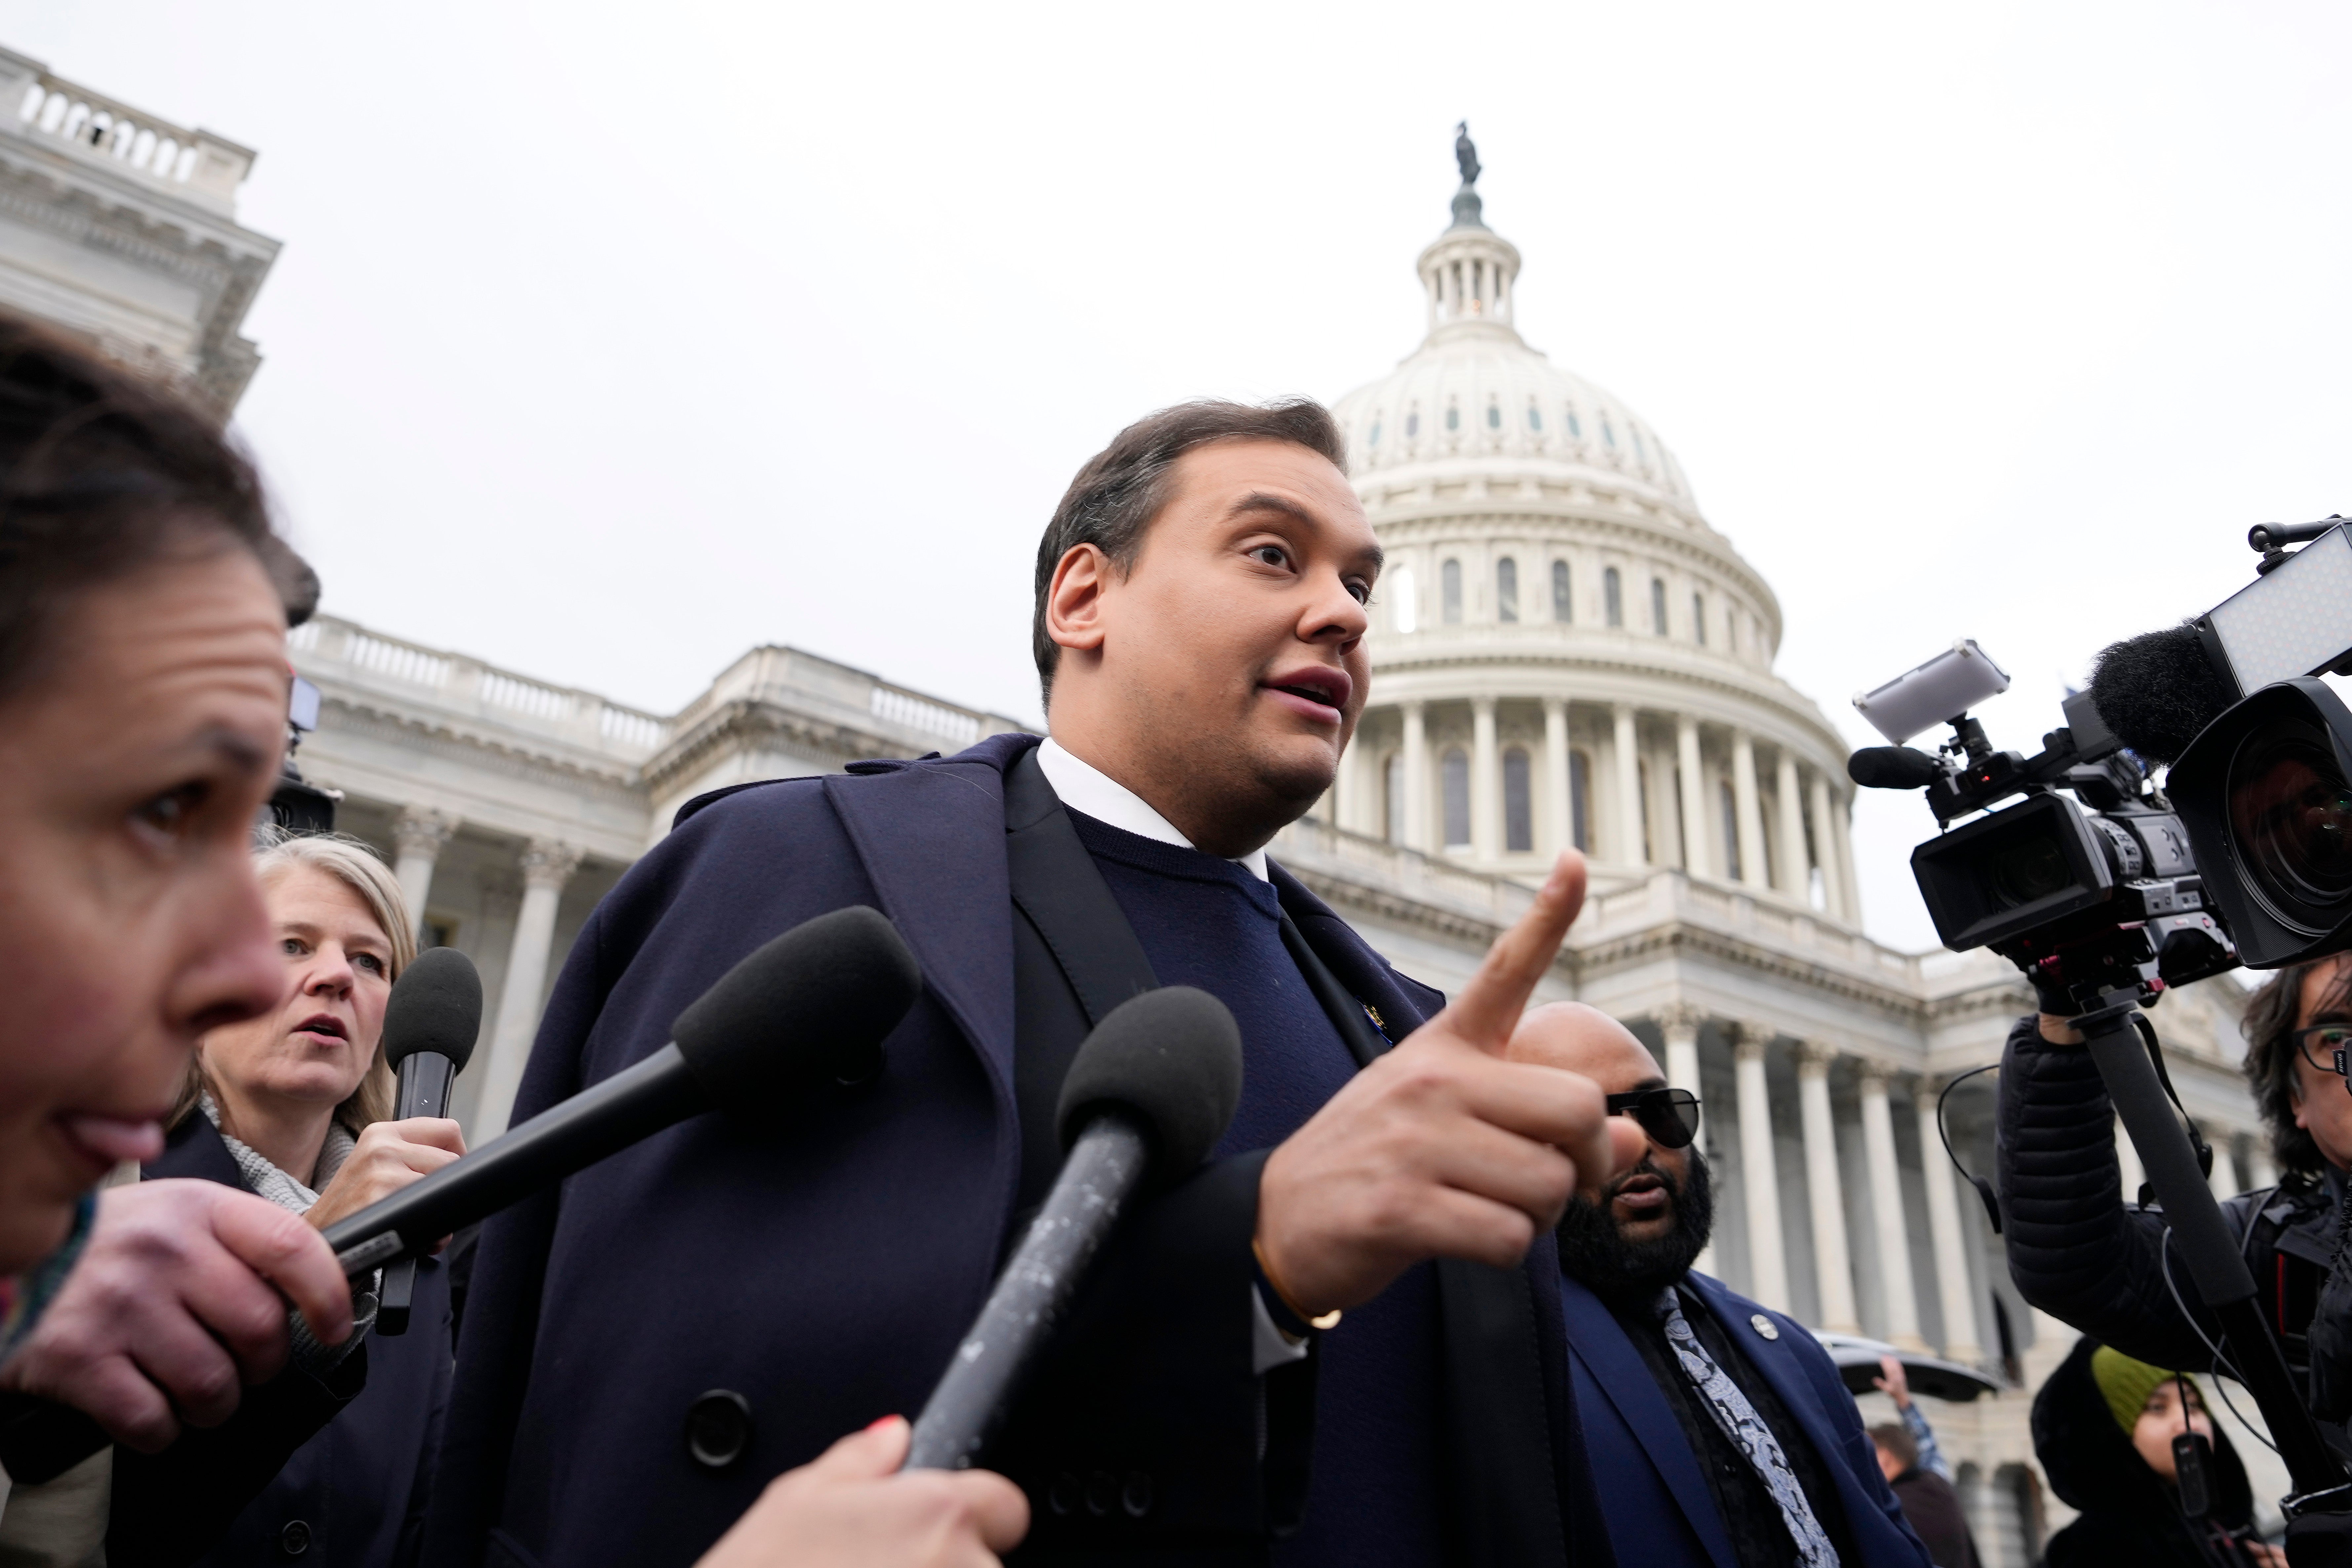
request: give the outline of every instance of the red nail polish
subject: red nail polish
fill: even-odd
[[[882,1416],[871,1423],[865,1430],[868,1432],[878,1429],[901,1418],[894,1414]]]

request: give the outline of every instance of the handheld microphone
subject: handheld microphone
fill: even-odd
[[[1171,986],[1140,994],[1110,1012],[1081,1045],[1066,1079],[1057,1107],[1057,1129],[1067,1152],[1055,1182],[914,1426],[905,1468],[968,1468],[1005,1415],[1131,1195],[1150,1173],[1163,1182],[1187,1174],[1200,1163],[1224,1131],[1237,1104],[1242,1082],[1242,1048],[1237,1026],[1225,1005],[1203,991]]]
[[[386,1005],[383,1032],[383,1054],[397,1074],[394,1120],[446,1117],[453,1078],[466,1067],[478,1038],[482,1009],[481,980],[472,962],[455,949],[438,946],[417,956],[394,984]],[[380,1337],[405,1333],[412,1308],[417,1258],[412,1253],[384,1266],[373,1331]]]
[[[467,1155],[327,1229],[324,1236],[350,1277],[433,1245],[441,1237],[686,1118],[719,1107],[770,1112],[780,1099],[801,1093],[830,1076],[856,1081],[871,1075],[880,1045],[920,994],[920,968],[887,919],[871,908],[850,907],[816,918],[777,937],[744,959],[677,1017],[670,1042],[648,1058],[559,1103]]]

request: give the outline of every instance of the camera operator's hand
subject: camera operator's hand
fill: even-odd
[[[157,1452],[178,1436],[181,1422],[207,1427],[225,1422],[240,1402],[240,1383],[259,1384],[276,1374],[289,1355],[286,1304],[292,1300],[321,1343],[341,1343],[352,1331],[350,1299],[343,1275],[320,1234],[294,1214],[239,1189],[204,1180],[170,1178],[104,1190],[86,1249],[30,1336],[0,1371],[0,1385],[81,1409],[119,1441],[142,1452]]]
[[[1552,962],[1583,898],[1586,872],[1581,856],[1565,851],[1526,915],[1496,941],[1476,975],[1441,1014],[1359,1074],[1267,1159],[1261,1180],[1256,1244],[1266,1274],[1295,1309],[1310,1317],[1366,1302],[1412,1264],[1439,1256],[1514,1267],[1538,1234],[1556,1224],[1573,1190],[1596,1188],[1639,1157],[1644,1135],[1629,1120],[1608,1117],[1599,1087],[1578,1073],[1505,1058],[1531,991]]]
[[[1027,1500],[1009,1480],[988,1471],[899,1470],[912,1437],[908,1423],[895,1415],[839,1441],[812,1463],[784,1473],[767,1487],[757,1502],[698,1563],[696,1568],[991,1568],[1027,1532]]]
[[[421,1118],[373,1123],[360,1133],[355,1147],[304,1217],[320,1231],[449,1164],[467,1152],[461,1128],[453,1119]]]

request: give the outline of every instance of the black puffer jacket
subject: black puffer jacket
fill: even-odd
[[[2032,1408],[2032,1432],[2037,1457],[2053,1492],[2082,1515],[2051,1539],[2046,1549],[2047,1568],[2100,1568],[2128,1563],[2134,1568],[2242,1568],[2251,1562],[2238,1542],[2250,1538],[2252,1501],[2248,1476],[2225,1435],[2217,1430],[2210,1465],[2212,1505],[2207,1521],[2192,1522],[2181,1513],[2177,1489],[2149,1468],[2116,1422],[2089,1370],[2096,1342],[2085,1337],[2043,1385]]]
[[[2000,1077],[1997,1176],[2011,1276],[2024,1299],[2064,1322],[2151,1365],[2210,1371],[2211,1353],[2181,1315],[2160,1268],[2164,1221],[2161,1209],[2127,1204],[2120,1187],[2113,1109],[2088,1051],[2044,1042],[2032,1016],[2012,1028]],[[2263,1295],[2264,1310],[2298,1378],[2308,1379],[2305,1333],[2334,1249],[2336,1200],[2326,1183],[2306,1176],[2224,1201],[2222,1217],[2242,1247]],[[2176,1248],[2171,1279],[2208,1338],[2218,1339],[2218,1326],[2202,1306]]]

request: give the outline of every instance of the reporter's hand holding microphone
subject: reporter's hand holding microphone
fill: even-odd
[[[1354,1307],[1375,1297],[1409,1267],[1431,1258],[1455,1258],[1507,1268],[1517,1265],[1537,1236],[1556,1225],[1572,1191],[1597,1188],[1640,1158],[1643,1135],[1627,1119],[1608,1117],[1599,1087],[1578,1073],[1507,1058],[1508,1045],[1535,987],[1552,962],[1582,902],[1587,879],[1583,858],[1564,851],[1529,910],[1496,940],[1475,977],[1442,1013],[1359,1074],[1267,1160],[1261,1181],[1256,1246],[1267,1277],[1303,1317]]]

